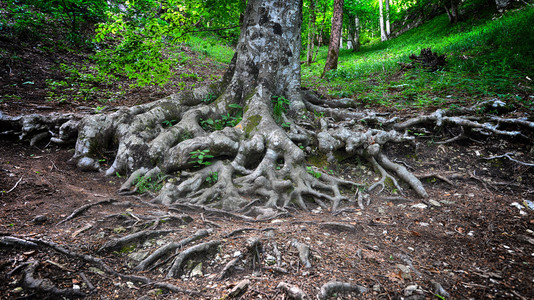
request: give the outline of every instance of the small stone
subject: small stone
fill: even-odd
[[[419,225],[423,227],[425,227],[429,226],[429,223],[423,222],[419,222]]]
[[[72,287],[73,291],[74,290],[78,291],[82,288],[78,285],[74,284]]]
[[[127,287],[131,289],[132,289],[136,288],[134,283],[129,281],[127,282],[126,283]]]
[[[404,290],[404,296],[408,297],[409,296],[416,295],[420,295],[424,294],[424,291],[417,285],[408,285]]]
[[[14,293],[19,293],[23,291],[24,289],[22,287],[18,287],[13,290]]]
[[[397,264],[397,269],[398,267],[401,271],[401,277],[405,280],[412,280],[411,271],[410,272],[410,267],[405,265],[399,264]]]
[[[411,208],[424,209],[426,209],[428,206],[426,204],[422,203],[417,203],[419,204],[412,205]]]
[[[274,256],[270,255],[268,255],[265,259],[266,264],[268,265],[272,265],[276,264],[276,258]]]
[[[235,257],[233,258],[238,257],[242,255],[242,252],[238,250],[234,252],[233,257]]]
[[[95,267],[89,267],[89,271],[93,273],[95,273],[101,275],[105,275],[105,272]]]
[[[106,235],[105,232],[102,231],[102,232],[97,233],[94,237],[97,239],[103,239],[105,236]]]
[[[149,290],[147,293],[148,296],[155,296],[163,294],[163,293],[162,289],[151,289],[153,290]]]
[[[373,285],[373,291],[378,292],[378,293],[381,292],[381,286],[380,284],[377,284]]]
[[[284,221],[280,219],[275,219],[270,222],[274,224],[277,223],[283,223]]]
[[[142,251],[138,252],[131,253],[127,256],[132,260],[138,262],[140,262],[144,260],[149,254],[149,252],[147,251]]]
[[[450,296],[450,294],[442,287],[440,283],[436,282],[432,282],[432,286],[435,294],[441,296],[445,298],[449,298]]]
[[[35,217],[32,220],[33,223],[36,224],[42,224],[46,222],[48,220],[46,216],[44,215],[39,215]]]
[[[430,198],[429,202],[432,206],[439,207],[443,206],[440,204],[441,203],[435,200],[431,199]]]
[[[439,202],[444,205],[451,205],[456,203],[454,201],[442,200]]]
[[[127,230],[126,228],[122,226],[119,226],[113,229],[114,234],[115,233],[118,234],[126,232]]]
[[[190,276],[192,277],[199,276],[203,276],[202,269],[202,262],[201,262],[195,266],[191,272]]]

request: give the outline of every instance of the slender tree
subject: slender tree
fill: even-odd
[[[385,0],[385,21],[386,33],[386,37],[389,38],[391,33],[390,26],[390,0]]]
[[[322,76],[324,76],[328,71],[332,70],[337,69],[338,60],[341,35],[342,31],[343,19],[343,10],[344,0],[334,0],[334,10],[332,20],[332,24],[328,52],[326,61]]]
[[[310,0],[309,14],[308,27],[308,31],[307,52],[307,56],[306,54],[307,59],[306,61],[308,65],[312,63],[313,62],[313,58],[314,42],[316,30],[316,23],[315,0]]]
[[[379,0],[379,18],[381,37],[381,41],[383,42],[387,40],[387,36],[385,28],[384,19],[384,13],[383,4],[383,0]]]

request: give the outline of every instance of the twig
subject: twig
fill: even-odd
[[[10,193],[12,191],[16,188],[23,178],[22,176],[11,189],[4,193],[6,194]]]
[[[117,200],[111,199],[106,199],[108,200],[104,200],[94,203],[87,204],[77,209],[70,215],[61,221],[56,224],[56,226],[57,226],[70,220],[74,218],[86,210],[93,206],[101,204],[107,204],[115,202]]]
[[[507,158],[512,161],[522,165],[529,166],[534,166],[534,163],[528,163],[516,160],[511,157],[510,158],[510,154],[516,154],[512,152],[510,152],[502,155],[489,157],[490,158],[485,158],[483,159],[488,160],[500,158]]]

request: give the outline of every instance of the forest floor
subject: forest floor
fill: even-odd
[[[100,173],[83,173],[69,162],[74,148],[42,144],[34,146],[15,140],[0,140],[0,237],[10,236],[52,242],[71,251],[100,258],[115,270],[123,274],[142,275],[159,282],[166,282],[199,294],[169,292],[152,284],[140,284],[109,275],[93,264],[73,256],[62,254],[49,247],[28,248],[0,246],[0,299],[36,299],[48,296],[22,287],[25,262],[40,261],[33,277],[49,279],[57,288],[78,288],[93,299],[224,299],[239,282],[249,280],[249,287],[240,299],[289,299],[276,286],[281,282],[297,285],[313,299],[324,284],[333,280],[357,284],[368,288],[364,294],[337,293],[339,299],[363,298],[368,299],[438,299],[435,288],[437,283],[455,299],[484,299],[488,298],[529,299],[534,298],[534,211],[530,205],[534,202],[534,169],[503,158],[487,160],[491,156],[514,152],[516,160],[534,162],[534,148],[527,144],[490,138],[480,143],[472,141],[435,145],[430,134],[417,137],[415,145],[394,145],[387,149],[389,156],[407,164],[417,176],[434,175],[423,181],[430,197],[422,201],[408,190],[406,197],[395,197],[389,187],[381,195],[371,195],[371,203],[362,210],[351,204],[343,212],[335,214],[316,208],[309,212],[290,210],[290,215],[265,221],[241,219],[208,211],[174,208],[149,204],[150,194],[124,196],[116,193],[125,178],[107,177]],[[211,229],[211,234],[195,242],[222,241],[217,253],[198,257],[188,262],[178,279],[165,279],[166,264],[162,263],[152,270],[139,272],[132,269],[141,259],[162,245],[190,237],[200,229]],[[87,111],[87,103],[60,104],[44,101],[44,95],[37,97],[25,96],[40,92],[38,79],[31,85],[21,85],[27,79],[4,74],[4,88],[15,81],[20,99],[0,102],[0,112],[12,115],[23,113],[46,113],[54,111]],[[172,229],[168,233],[110,251],[98,251],[107,241],[156,225],[160,229]],[[336,175],[370,183],[377,179],[370,166],[355,159],[344,161],[333,170]],[[293,239],[310,247],[311,267],[303,266]],[[222,281],[217,278],[225,265],[235,257],[241,257],[237,269]],[[247,240],[252,237],[260,238],[257,256],[247,256]],[[155,89],[136,92],[135,99],[154,99]],[[93,206],[64,222],[75,210],[83,206],[112,199]],[[179,218],[153,223],[156,218],[171,215]],[[112,105],[132,105],[138,102],[125,100]],[[417,115],[415,111],[401,111],[402,116]],[[32,78],[39,76],[37,68]]]

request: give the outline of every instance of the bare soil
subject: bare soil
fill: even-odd
[[[528,208],[526,200],[534,202],[534,169],[503,158],[490,160],[483,159],[513,151],[517,160],[534,163],[533,146],[525,143],[488,138],[479,143],[468,141],[437,146],[431,140],[438,137],[427,134],[417,138],[416,145],[395,145],[388,148],[388,155],[409,166],[417,176],[437,174],[448,179],[450,183],[431,176],[424,183],[431,197],[423,201],[409,191],[401,198],[389,186],[381,195],[372,195],[370,204],[362,210],[350,204],[344,212],[336,214],[316,208],[309,212],[290,210],[290,215],[266,221],[248,221],[205,212],[149,205],[150,194],[123,196],[116,192],[125,178],[106,177],[99,173],[83,173],[68,162],[73,153],[72,147],[61,148],[54,145],[31,147],[27,143],[14,140],[0,140],[0,237],[9,236],[38,239],[53,242],[72,251],[100,258],[120,273],[147,276],[156,281],[171,283],[181,288],[198,292],[201,296],[170,292],[102,273],[90,263],[65,255],[46,247],[34,249],[0,245],[0,299],[54,299],[58,298],[22,286],[23,268],[16,268],[28,261],[40,261],[34,277],[49,280],[60,289],[77,286],[92,299],[221,299],[242,279],[250,279],[250,287],[239,299],[289,299],[276,287],[281,281],[297,285],[313,299],[323,284],[333,280],[362,285],[368,289],[365,294],[336,293],[339,299],[363,298],[368,299],[437,299],[432,282],[438,282],[455,299],[484,299],[489,298],[534,299],[534,210]],[[152,252],[163,244],[184,239],[203,228],[212,228],[212,234],[194,243],[216,240],[222,241],[218,253],[196,258],[187,265],[179,279],[165,279],[167,264],[161,264],[152,270],[139,272],[133,270],[135,255]],[[187,223],[160,222],[157,228],[176,230],[168,234],[113,251],[101,252],[96,251],[108,241],[153,226],[149,221],[163,214],[188,214],[193,220]],[[76,110],[76,103],[68,107],[47,104],[43,97],[27,98],[22,90],[17,90],[22,100],[1,104],[0,111],[10,113]],[[335,174],[369,183],[377,179],[370,166],[350,158],[334,168]],[[259,258],[243,257],[236,270],[225,280],[216,279],[228,261],[246,250],[246,240],[251,237],[260,237],[262,245]],[[290,244],[293,240],[310,245],[311,268],[305,268],[300,261],[297,249]],[[114,198],[114,203],[93,206],[72,219],[57,225],[80,206]],[[420,287],[421,295],[414,294],[409,298],[405,288],[415,284]],[[191,276],[190,271],[202,261],[202,275]],[[281,255],[274,265],[288,272],[284,273],[271,265],[276,255],[275,244]],[[334,225],[329,223],[351,225],[352,229]]]

